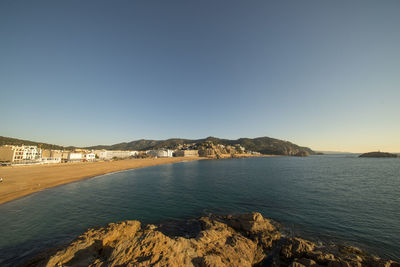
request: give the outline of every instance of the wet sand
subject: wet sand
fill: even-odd
[[[68,163],[59,164],[39,165],[20,166],[0,167],[0,177],[4,179],[0,184],[0,204],[10,201],[23,196],[49,188],[68,183],[108,173],[124,170],[157,165],[196,160],[203,159],[198,157],[176,157],[172,158],[129,159],[125,160],[102,162],[90,162]]]

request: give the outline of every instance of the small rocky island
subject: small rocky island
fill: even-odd
[[[370,152],[362,154],[358,157],[362,157],[379,158],[394,158],[399,157],[398,155],[390,153],[384,152]]]
[[[105,227],[90,229],[66,246],[50,250],[25,263],[23,266],[294,266],[298,267],[309,266],[377,266],[394,267],[400,266],[398,262],[382,259],[365,253],[358,248],[338,245],[320,245],[304,239],[285,235],[278,230],[279,224],[265,218],[259,213],[219,216],[213,215],[183,222],[173,222],[160,225],[143,225],[138,221],[128,221],[117,223],[112,223]]]

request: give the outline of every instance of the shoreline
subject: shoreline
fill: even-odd
[[[114,161],[90,162],[67,163],[44,165],[9,166],[0,168],[0,177],[4,179],[0,184],[0,205],[43,190],[56,187],[62,185],[87,179],[102,175],[139,168],[182,162],[187,162],[191,161],[207,159],[202,157],[174,157],[172,158],[158,158],[136,159],[130,159]]]
[[[27,165],[0,167],[0,177],[4,179],[0,184],[0,205],[29,195],[35,193],[62,185],[87,179],[102,175],[139,168],[146,167],[199,160],[208,160],[214,158],[202,157],[173,157],[171,158],[156,158],[134,159],[128,159],[112,161],[86,162],[50,164],[46,165]],[[239,155],[234,158],[264,157],[273,157],[276,155]],[[222,159],[227,159],[232,157],[225,157]]]

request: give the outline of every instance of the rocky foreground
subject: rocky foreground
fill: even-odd
[[[158,226],[152,225],[143,225],[138,221],[127,221],[119,223],[111,223],[106,227],[89,230],[63,248],[53,249],[40,255],[26,263],[22,266],[294,266],[298,267],[307,266],[382,266],[389,267],[400,266],[398,262],[382,259],[366,254],[358,248],[333,245],[324,246],[299,238],[286,237],[275,227],[273,222],[262,217],[260,213],[223,216],[210,216],[181,223],[171,223]]]

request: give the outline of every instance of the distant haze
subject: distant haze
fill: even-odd
[[[400,152],[400,0],[377,1],[360,0],[348,1],[211,1],[93,1],[32,1],[0,1],[0,135],[63,145],[86,146],[127,142],[143,138],[150,139],[184,138],[195,139],[211,136],[232,139],[248,137],[268,136],[286,140],[321,151],[338,151],[361,152],[373,151]]]

